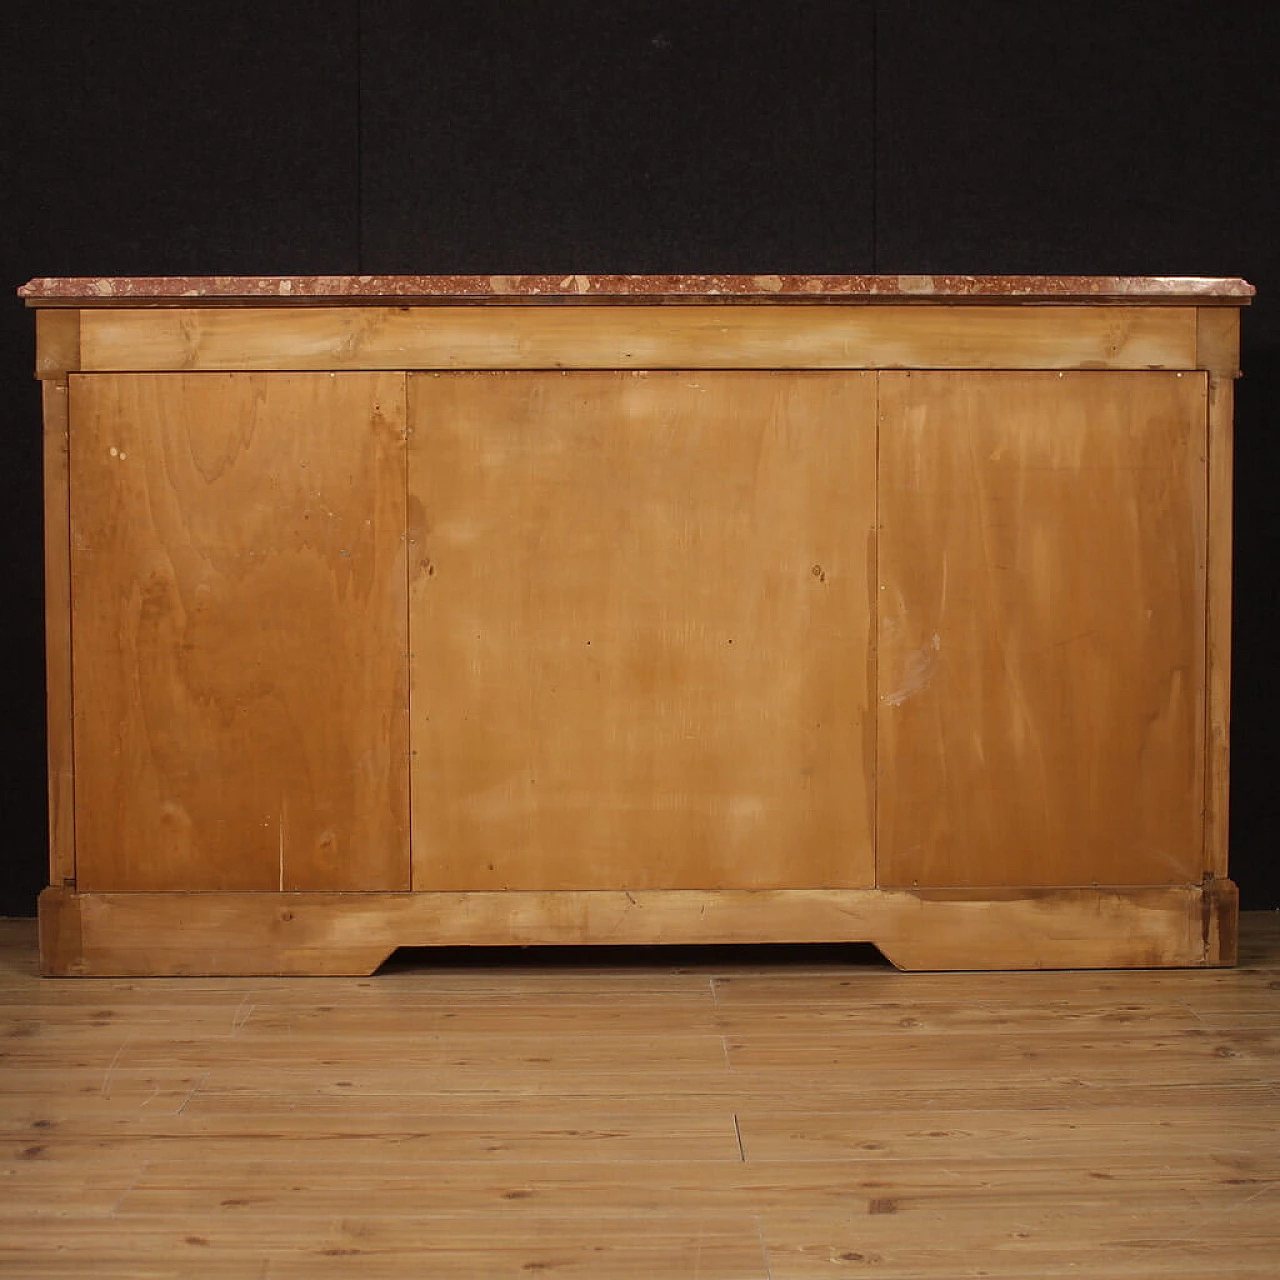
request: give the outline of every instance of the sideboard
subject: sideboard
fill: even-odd
[[[600,276],[35,279],[19,291],[36,313],[45,446],[50,884],[39,900],[42,970],[50,975],[371,973],[398,945],[871,941],[901,969],[1189,966],[1233,964],[1238,900],[1227,865],[1233,379],[1247,283],[1233,279],[1058,277],[605,277]]]

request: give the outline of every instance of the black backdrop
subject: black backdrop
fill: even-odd
[[[1243,380],[1238,384],[1232,863],[1247,909],[1280,907],[1280,878],[1272,848],[1277,700],[1277,406],[1280,402],[1280,228],[1274,187],[1280,144],[1280,7],[1269,0],[1042,5],[984,0],[362,0],[79,4],[10,2],[0,38],[2,285],[8,292],[32,275],[619,272],[1027,273],[1245,275],[1260,291],[1244,318]],[[0,913],[31,914],[45,871],[40,433],[31,316],[15,301],[0,304],[0,371],[6,452],[0,475],[6,596],[0,739]]]

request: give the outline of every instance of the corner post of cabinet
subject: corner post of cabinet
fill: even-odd
[[[1205,872],[1207,879],[1224,879],[1228,873],[1229,821],[1229,765],[1233,511],[1234,379],[1239,376],[1239,308],[1222,305],[1197,307],[1197,367],[1208,374],[1207,438],[1207,500],[1206,641],[1207,684],[1205,749],[1206,769],[1205,800]]]
[[[49,884],[61,887],[75,884],[75,859],[73,778],[69,432],[69,374],[80,369],[80,311],[75,309],[40,309],[36,315],[36,377],[41,382],[43,397],[43,459],[49,853]]]

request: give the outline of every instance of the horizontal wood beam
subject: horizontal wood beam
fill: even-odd
[[[524,307],[463,308],[446,306],[307,307],[294,311],[219,308],[115,309],[80,313],[80,368],[87,371],[322,369],[829,368],[1191,369],[1197,366],[1197,312],[1191,307],[1138,307],[966,306],[962,308],[899,306],[854,309],[823,306]]]
[[[592,944],[697,944],[874,942],[900,969],[1012,969],[1205,966],[1234,963],[1234,934],[1218,917],[1233,914],[1234,885],[1217,884],[1126,889],[834,890],[764,890],[421,893],[151,893],[83,894],[52,887],[40,899],[43,970],[53,976],[118,976],[248,974],[368,974],[398,946]]]

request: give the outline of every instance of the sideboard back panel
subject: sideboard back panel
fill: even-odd
[[[847,887],[872,885],[873,664],[870,559],[874,524],[875,374],[837,372],[604,372],[425,374],[409,377],[411,418],[414,888],[432,890]]]
[[[83,890],[404,889],[408,884],[404,378],[393,374],[232,374],[76,375],[71,380],[70,484],[77,882]]]
[[[880,551],[879,883],[892,886],[1152,884],[1193,883],[1202,875],[1204,779],[1206,504],[1206,379],[1204,374],[1087,372],[995,373],[926,372],[881,374]]]

